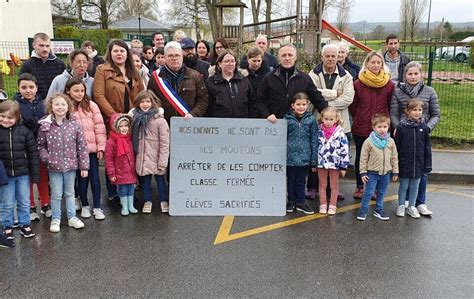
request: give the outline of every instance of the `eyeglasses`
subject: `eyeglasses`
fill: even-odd
[[[182,56],[178,54],[170,54],[166,56],[167,58],[172,59],[178,59]]]

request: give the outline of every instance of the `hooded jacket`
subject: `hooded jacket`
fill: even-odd
[[[222,72],[214,66],[210,68],[210,76],[206,82],[209,98],[209,104],[206,116],[212,117],[231,118],[243,118],[256,117],[255,106],[255,96],[252,90],[250,83],[246,77],[248,73],[246,70],[236,70],[233,77],[228,81],[222,77]]]
[[[106,143],[105,158],[105,166],[107,174],[110,178],[115,177],[116,179],[115,184],[119,185],[130,184],[135,184],[137,180],[135,168],[135,155],[133,149],[132,141],[130,135],[126,136],[127,144],[128,149],[126,154],[118,157],[116,155],[117,147],[117,143],[115,139],[109,136],[109,138]],[[110,127],[116,133],[117,122],[123,114],[117,113],[112,115],[109,121]],[[130,122],[132,120],[128,117]]]
[[[136,171],[139,176],[143,176],[153,174],[164,175],[166,171],[161,170],[167,168],[169,156],[169,146],[170,136],[168,124],[164,118],[164,112],[163,108],[159,108],[159,110],[155,117],[148,122],[145,136],[139,136],[138,151],[136,154]],[[131,111],[130,115],[134,116],[134,111]]]
[[[343,170],[347,169],[350,161],[349,148],[349,144],[343,129],[341,126],[338,126],[328,140],[324,135],[324,133],[320,128],[318,135],[318,168],[328,169]]]
[[[40,174],[39,173],[39,165],[38,152],[36,148],[36,143],[32,132],[20,122],[17,124],[9,128],[0,127],[0,158],[3,162],[7,175],[13,177],[25,175],[29,175],[33,183],[39,183]]]
[[[19,103],[21,116],[23,121],[24,125],[33,132],[35,139],[37,138],[39,126],[38,121],[45,115],[44,102],[37,94],[34,100],[30,102],[30,101],[22,97],[20,93],[18,93],[12,98]]]
[[[309,75],[329,106],[331,107],[335,107],[341,115],[343,121],[342,126],[345,133],[351,132],[351,125],[348,107],[352,104],[354,97],[354,90],[352,77],[340,64],[336,64],[336,70],[334,74],[337,74],[333,87],[331,88],[326,87],[325,78],[324,80],[323,64],[319,63],[309,74]],[[342,94],[338,96],[338,90],[342,90]]]
[[[90,111],[86,111],[79,105],[77,111],[72,113],[72,119],[76,120],[80,125],[84,135],[89,153],[96,153],[100,151],[105,152],[106,135],[106,131],[103,118],[100,112],[99,108],[96,103],[90,101]]]
[[[57,93],[64,93],[65,84],[69,79],[73,78],[72,70],[64,70],[64,72],[54,78],[49,88],[47,96],[49,97],[50,96]],[[85,83],[86,87],[86,94],[90,97],[92,97],[93,85],[94,78],[92,77],[86,72],[82,80]]]
[[[398,75],[397,82],[403,82],[404,70],[406,65],[410,62],[410,58],[406,55],[404,54],[400,51],[398,51],[400,59],[398,67]],[[385,58],[387,54],[388,51],[385,51],[383,55],[384,59],[386,60]]]
[[[306,111],[301,120],[297,119],[292,111],[289,111],[285,116],[287,123],[287,166],[310,166],[317,167],[318,147],[318,127],[314,116]]]
[[[47,164],[48,171],[62,173],[77,169],[84,171],[89,169],[89,158],[87,146],[82,130],[78,122],[65,118],[60,126],[52,116],[53,115],[49,115],[39,121],[40,125],[37,141],[37,146],[39,153],[40,159]]]
[[[35,76],[37,80],[38,84],[38,93],[41,98],[45,99],[48,93],[48,90],[54,78],[64,72],[66,68],[65,63],[61,59],[57,58],[54,54],[50,53],[48,59],[44,61],[36,53],[34,50],[31,57],[21,65],[20,74],[25,73],[29,73]]]

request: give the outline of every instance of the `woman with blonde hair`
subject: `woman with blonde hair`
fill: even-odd
[[[362,146],[372,130],[371,121],[372,116],[378,113],[389,115],[390,105],[391,99],[395,88],[394,84],[390,79],[390,74],[384,60],[383,55],[372,50],[365,59],[357,80],[353,83],[355,92],[353,103],[349,106],[349,110],[353,118],[352,131],[354,141],[356,148],[355,166],[356,180],[356,189],[354,193],[354,198],[358,199],[362,198],[364,185],[360,175],[360,157]]]

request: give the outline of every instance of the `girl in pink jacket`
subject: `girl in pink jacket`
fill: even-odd
[[[164,117],[164,112],[160,105],[160,101],[152,91],[146,90],[139,93],[135,99],[136,107],[130,113],[133,117],[132,137],[134,150],[136,155],[136,169],[143,192],[144,204],[142,213],[151,213],[152,208],[151,177],[155,175],[160,203],[161,211],[167,213],[169,210],[167,185],[165,175],[168,164],[169,152],[169,127]]]
[[[83,80],[73,77],[66,82],[64,93],[70,97],[74,106],[74,113],[72,113],[72,119],[76,120],[80,125],[83,131],[86,141],[89,154],[90,165],[89,172],[89,176],[83,178],[78,175],[77,188],[82,207],[81,217],[86,218],[91,218],[91,210],[89,206],[89,202],[87,197],[89,180],[91,185],[93,201],[93,208],[92,213],[96,220],[102,220],[106,218],[100,206],[101,196],[101,188],[99,174],[99,161],[103,159],[105,149],[106,137],[106,131],[103,118],[97,104],[91,101],[87,94],[86,86]],[[80,209],[80,205],[77,199],[76,204],[76,209]]]
[[[135,157],[130,134],[131,128],[131,117],[125,114],[116,113],[111,116],[110,120],[110,126],[109,139],[107,140],[105,154],[105,162],[106,174],[109,176],[111,183],[118,186],[118,193],[122,207],[121,215],[126,216],[130,213],[134,214],[138,212],[134,206],[134,197],[135,185],[137,181],[135,170]]]

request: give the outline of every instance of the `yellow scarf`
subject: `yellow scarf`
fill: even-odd
[[[388,82],[390,79],[390,74],[386,73],[382,68],[377,76],[370,71],[369,70],[365,70],[359,74],[359,80],[364,84],[370,87],[376,88],[380,88],[385,86]]]

